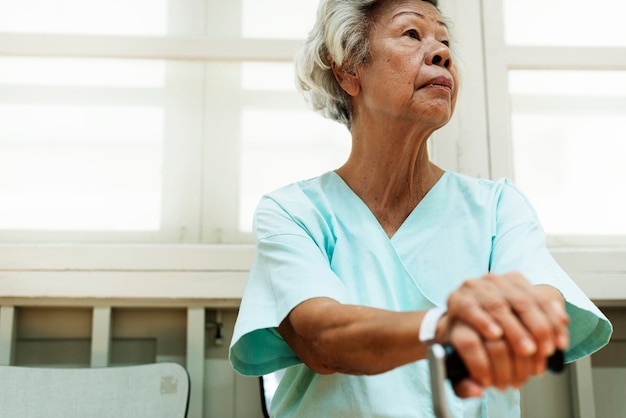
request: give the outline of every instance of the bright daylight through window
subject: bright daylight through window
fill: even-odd
[[[213,0],[0,0],[0,33],[18,46],[0,56],[0,230],[4,240],[38,240],[48,231],[59,233],[49,240],[168,242],[250,242],[253,212],[261,195],[290,182],[311,177],[341,165],[350,150],[349,134],[343,125],[326,120],[308,109],[295,87],[291,55],[313,24],[317,0],[243,0],[228,2]],[[489,105],[504,108],[509,99],[510,125],[515,182],[531,198],[549,235],[626,235],[626,199],[621,191],[626,180],[621,160],[626,153],[623,128],[626,124],[626,70],[604,67],[602,62],[586,63],[584,68],[554,66],[555,56],[549,66],[508,67],[509,96]],[[620,20],[626,13],[626,4],[621,0],[606,0],[601,7],[590,8],[584,0],[504,0],[504,48],[569,49],[591,47],[624,52],[626,35]],[[241,52],[229,61],[205,48],[205,55],[191,59],[153,50],[170,41],[187,45],[185,39],[264,43],[263,54],[241,42]],[[138,43],[135,57],[119,41],[145,39],[150,48]],[[441,159],[452,162],[469,154],[452,150]],[[37,35],[36,53],[20,52],[20,46],[30,50]],[[77,54],[57,54],[59,46]],[[509,135],[497,135],[497,140],[510,141]],[[93,44],[100,55],[90,56]],[[91,235],[95,230],[113,235]]]
[[[338,166],[347,156],[349,145],[347,129],[310,111],[295,88],[293,64],[281,60],[225,62],[213,59],[197,61],[162,59],[119,59],[115,57],[45,57],[45,44],[41,56],[0,56],[0,186],[0,231],[69,231],[83,235],[95,231],[140,231],[157,233],[138,237],[152,241],[210,241],[217,238],[203,229],[247,234],[251,232],[253,212],[261,195],[288,182],[313,176]],[[0,2],[0,32],[23,34],[46,34],[65,36],[65,43],[92,41],[83,35],[97,35],[102,44],[118,36],[152,36],[228,39],[254,39],[302,41],[313,23],[317,1],[273,0],[269,2],[242,0],[241,4],[204,0],[150,1],[146,0],[82,1],[71,0]],[[279,9],[288,11],[293,18],[284,19],[272,11]],[[164,238],[157,234],[166,227],[175,232]],[[186,237],[179,238],[177,230],[185,231]],[[215,210],[217,204],[226,210]]]
[[[626,235],[626,223],[623,215],[626,211],[626,170],[622,167],[626,154],[626,71],[607,67],[603,60],[587,61],[583,50],[579,54],[584,69],[576,69],[574,63],[567,68],[554,69],[556,59],[541,69],[541,64],[536,64],[534,69],[510,69],[508,74],[510,98],[515,181],[529,195],[539,214],[549,235]],[[581,0],[524,1],[508,0],[504,2],[506,42],[509,46],[556,47],[550,58],[558,55],[558,47],[582,47],[607,48],[605,55],[626,53],[626,34],[622,20],[626,13],[626,4],[621,0],[610,0],[602,3],[602,7],[591,7],[589,2]]]

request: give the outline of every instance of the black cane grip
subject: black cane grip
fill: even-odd
[[[449,344],[445,344],[443,347],[446,355],[445,359],[446,373],[447,378],[454,384],[464,379],[469,377],[469,372],[465,365],[453,346]],[[564,352],[561,350],[556,350],[554,354],[547,359],[547,369],[555,373],[558,373],[564,370],[565,366],[564,359]]]

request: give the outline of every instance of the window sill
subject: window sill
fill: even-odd
[[[37,300],[43,298],[58,300],[59,304],[92,305],[96,302],[120,305],[135,305],[144,303],[153,306],[162,304],[188,306],[192,304],[205,305],[209,300],[213,306],[237,307],[241,299],[255,252],[253,244],[220,244],[200,245],[178,244],[150,245],[108,244],[104,245],[2,244],[0,248],[0,293],[3,301],[14,300],[16,304],[37,304]],[[584,248],[554,247],[551,251],[556,260],[571,276],[587,295],[600,306],[626,306],[626,248]]]

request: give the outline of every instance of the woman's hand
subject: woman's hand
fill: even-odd
[[[551,286],[533,286],[519,273],[504,275],[487,275],[479,279],[467,281],[457,290],[451,294],[448,300],[448,313],[440,322],[438,334],[441,340],[450,342],[455,346],[473,378],[462,382],[454,388],[459,396],[480,396],[482,388],[493,386],[503,389],[510,386],[519,387],[532,375],[542,374],[545,370],[547,358],[557,349],[566,349],[569,342],[567,329],[568,319],[561,294]]]

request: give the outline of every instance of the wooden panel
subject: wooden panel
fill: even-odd
[[[227,359],[208,358],[205,364],[205,379],[206,383],[204,395],[206,402],[204,406],[204,416],[209,417],[230,417],[235,418],[235,405],[236,401],[234,392],[235,384],[234,385],[235,373]],[[250,416],[245,418],[254,418]]]
[[[85,368],[90,366],[90,352],[91,340],[88,338],[69,338],[65,337],[55,338],[42,338],[16,339],[15,352],[15,358],[13,364],[19,366],[77,368]]]
[[[0,309],[0,364],[4,365],[8,365],[12,364],[15,341],[15,308],[12,306],[2,306]]]
[[[547,373],[540,377],[534,377],[521,389],[521,418],[527,418],[547,417],[554,418],[572,418],[572,401],[569,381],[571,377],[568,368],[566,371],[560,374]]]
[[[255,254],[254,245],[132,245],[128,244],[110,245],[29,245],[1,244],[0,250],[4,256],[0,259],[0,271],[56,271],[60,270],[95,271],[126,271],[130,270],[147,271],[168,271],[187,272],[210,271],[247,271],[251,265]]]
[[[257,377],[243,376],[237,373],[234,373],[234,394],[235,404],[233,418],[263,418],[261,399],[260,386],[259,381]]]
[[[76,367],[89,367],[91,359],[91,343],[93,319],[92,314],[92,309],[71,307],[50,307],[46,306],[28,307],[18,306],[17,310],[15,332],[14,365],[30,365]]]
[[[78,272],[74,271],[62,272],[8,272],[0,272],[0,303],[5,304],[50,305],[56,302],[69,306],[98,306],[103,304],[121,306],[204,306],[212,303],[233,306],[238,306],[247,280],[247,272],[137,272],[133,271],[113,272]]]
[[[586,295],[599,305],[604,306],[626,306],[626,249],[621,247],[613,248],[552,248],[551,252],[555,259],[580,287]]]
[[[91,367],[105,367],[109,366],[110,360],[111,338],[111,307],[97,307],[93,309],[92,322],[91,361]]]
[[[188,418],[203,418],[205,388],[204,381],[204,368],[205,338],[206,328],[205,309],[201,308],[191,308],[187,310],[187,352],[186,367],[190,377],[190,401],[188,413]]]
[[[599,368],[593,370],[594,386],[594,391],[596,402],[596,417],[623,417],[626,413],[626,398],[625,394],[626,382],[626,368]]]
[[[593,378],[590,357],[584,357],[569,366],[572,374],[571,382],[573,413],[574,418],[596,418]]]
[[[552,248],[551,252],[556,261],[569,272],[576,273],[609,273],[626,275],[626,249],[617,247],[615,248]]]

